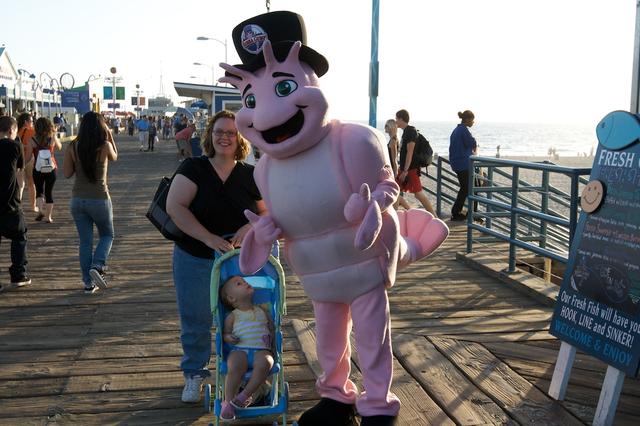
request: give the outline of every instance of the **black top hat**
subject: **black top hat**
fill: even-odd
[[[328,62],[325,57],[306,45],[306,28],[302,16],[289,11],[277,11],[259,15],[246,20],[236,26],[232,32],[232,36],[236,50],[243,64],[234,65],[238,68],[252,72],[265,66],[264,57],[262,51],[264,41],[270,40],[275,57],[279,61],[285,60],[293,44],[297,41],[301,41],[302,45],[299,54],[299,59],[312,67],[318,77],[324,75],[328,70]]]

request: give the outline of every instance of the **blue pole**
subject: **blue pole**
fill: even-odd
[[[379,17],[379,0],[372,0],[372,19],[371,42],[370,78],[369,81],[369,95],[370,99],[369,112],[369,125],[375,128],[377,123],[377,107],[378,85],[378,71],[379,67],[378,58],[378,39]]]
[[[514,243],[517,238],[518,215],[514,210],[518,207],[518,194],[519,172],[519,166],[514,166],[512,174],[511,209],[510,213],[511,213],[509,248],[509,263],[507,273],[512,273],[516,272],[516,246]]]

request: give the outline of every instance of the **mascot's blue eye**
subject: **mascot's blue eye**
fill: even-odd
[[[290,94],[296,90],[298,86],[296,82],[292,80],[285,80],[276,84],[275,89],[277,96],[282,97],[288,96]]]
[[[255,108],[256,104],[256,102],[255,95],[251,94],[245,98],[245,102],[244,102],[246,107],[251,109]]]

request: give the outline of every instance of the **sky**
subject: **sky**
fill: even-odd
[[[613,109],[629,110],[631,89],[636,7],[636,0],[380,0],[378,121],[393,117],[398,109],[406,108],[414,121],[457,121],[457,111],[469,109],[475,112],[477,122],[594,124]],[[266,12],[265,2],[256,0],[184,0],[170,3],[142,0],[114,0],[102,2],[91,0],[21,0],[4,7],[0,39],[15,66],[39,75],[44,71],[57,79],[64,71],[73,74],[77,85],[93,75],[109,76],[113,65],[127,88],[127,97],[133,96],[137,82],[148,98],[159,94],[161,74],[165,94],[179,100],[173,89],[173,81],[211,84],[212,67],[194,65],[195,61],[213,66],[216,79],[223,74],[217,64],[225,60],[224,40],[228,42],[228,61],[232,64],[240,63],[231,39],[231,29],[247,18]],[[308,45],[329,59],[330,69],[319,81],[329,102],[331,118],[367,121],[369,113],[368,81],[371,45],[371,0],[271,0],[271,10],[290,10],[301,14],[306,22]],[[199,36],[218,38],[221,42],[195,40]]]

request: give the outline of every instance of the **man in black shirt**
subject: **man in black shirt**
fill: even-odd
[[[416,129],[409,125],[409,113],[403,109],[397,112],[395,120],[398,128],[403,130],[400,149],[400,159],[398,173],[396,179],[401,191],[412,193],[422,205],[426,211],[437,217],[436,213],[427,197],[423,189],[420,179],[420,167],[413,155],[418,137]]]
[[[19,287],[32,283],[26,272],[27,259],[26,252],[27,241],[26,234],[26,227],[20,203],[19,192],[19,187],[16,175],[18,169],[24,168],[23,150],[20,142],[16,141],[17,131],[17,123],[14,118],[3,115],[0,119],[0,242],[2,237],[8,238],[11,242],[11,260],[12,264],[10,268],[11,282],[11,287]],[[0,293],[5,289],[0,284]]]

